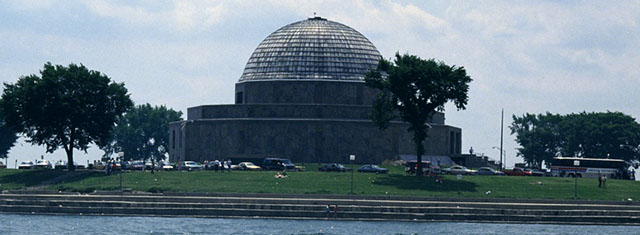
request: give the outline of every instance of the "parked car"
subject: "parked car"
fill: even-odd
[[[510,170],[506,169],[504,171],[505,174],[511,176],[530,176],[532,175],[531,171],[529,171],[519,167],[514,167],[514,168]]]
[[[384,174],[388,173],[388,169],[379,167],[380,166],[369,164],[361,166],[357,170],[358,172],[369,173]]]
[[[25,161],[21,162],[18,166],[18,169],[33,169],[34,167],[34,165],[32,161]]]
[[[54,169],[57,170],[62,170],[67,169],[67,165],[65,161],[59,160],[60,161],[56,161],[54,165]]]
[[[174,164],[173,164],[168,161],[158,161],[156,165],[156,169],[160,170],[169,171],[174,170],[175,168]]]
[[[542,170],[538,169],[526,168],[524,170],[531,172],[531,176],[545,176],[546,172]]]
[[[52,164],[47,160],[37,160],[35,166],[36,169],[50,169],[52,168]]]
[[[140,160],[136,160],[131,163],[131,170],[138,170],[142,171],[145,167],[145,163],[144,162]]]
[[[237,168],[241,170],[250,170],[254,171],[261,170],[261,167],[254,164],[255,163],[249,162],[240,162]]]
[[[74,162],[74,165],[75,169],[85,169],[85,165],[79,164],[76,162]]]
[[[430,161],[422,161],[421,166],[422,164],[423,175],[438,174],[442,173],[440,167],[436,165],[432,165]],[[417,161],[415,160],[410,160],[406,162],[405,167],[405,171],[408,172],[406,173],[411,175],[416,173],[417,165]]]
[[[204,166],[201,164],[197,162],[193,161],[184,161],[183,168],[189,171],[200,170],[204,169]]]
[[[458,175],[458,174],[465,175],[475,175],[477,172],[475,170],[471,170],[463,166],[455,165],[448,168],[442,169],[443,173],[447,174],[451,174]]]
[[[294,164],[288,159],[282,158],[265,158],[262,163],[261,167],[265,170],[283,170],[298,171],[298,170]]]
[[[477,169],[477,174],[480,175],[505,175],[504,172],[499,171],[492,169],[494,168],[486,167],[481,167]]]
[[[331,172],[329,171],[338,172],[342,172],[351,171],[354,169],[345,167],[341,164],[337,163],[329,163],[325,165],[318,168],[319,171],[326,172]]]
[[[95,168],[93,169],[100,170],[104,170],[106,166],[105,167],[105,163],[101,161],[96,161],[98,162],[95,162],[93,166]]]
[[[1,161],[0,162],[0,169],[6,169],[7,166]]]

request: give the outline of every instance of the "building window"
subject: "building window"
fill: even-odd
[[[449,145],[450,149],[449,150],[449,154],[455,154],[455,134],[452,130],[449,135]]]
[[[172,130],[172,148],[175,149],[175,130]]]
[[[236,95],[235,103],[238,104],[242,104],[243,102],[243,92],[237,92]]]
[[[462,133],[458,132],[456,134],[456,142],[455,153],[457,154],[461,154],[461,134]]]
[[[182,130],[179,134],[179,148],[182,148],[183,142],[183,134]]]

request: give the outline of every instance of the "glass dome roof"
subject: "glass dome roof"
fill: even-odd
[[[355,30],[345,25],[318,17],[314,17],[287,25],[275,31],[260,43],[249,59],[240,81],[286,79],[313,79],[336,80],[363,80],[366,72],[375,68],[378,62],[382,57],[373,44],[365,37]]]

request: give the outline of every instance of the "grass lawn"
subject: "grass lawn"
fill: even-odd
[[[346,194],[350,192],[351,173],[318,172],[316,164],[306,165],[306,172],[288,172],[289,177],[280,179],[273,178],[275,171],[246,172],[242,171],[226,172],[203,171],[191,172],[157,172],[153,175],[149,172],[124,172],[123,177],[124,187],[138,191],[155,192],[214,192],[247,193],[318,194]],[[556,199],[572,199],[574,195],[574,178],[542,177],[489,176],[463,176],[461,181],[453,175],[445,175],[443,184],[436,183],[434,178],[409,176],[404,173],[402,167],[388,166],[390,174],[354,173],[354,192],[359,195],[387,195],[441,197],[537,198]],[[89,192],[96,190],[119,190],[120,177],[118,173],[107,176],[102,172],[76,172],[72,173],[48,170],[17,170],[5,169],[0,171],[0,190],[17,189],[38,186],[43,182],[48,183],[41,188],[51,190]],[[578,198],[585,200],[640,200],[640,182],[608,179],[606,188],[599,188],[597,179],[586,179],[578,179]],[[56,179],[52,185],[52,179]]]

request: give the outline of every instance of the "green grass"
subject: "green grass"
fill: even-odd
[[[197,172],[157,172],[153,175],[149,172],[125,172],[123,176],[124,188],[130,188],[137,191],[154,192],[215,192],[238,193],[321,194],[349,194],[351,173],[317,172],[316,164],[307,164],[307,172],[288,172],[289,178],[275,179],[273,171],[249,172],[235,171],[230,173],[226,172],[201,171]],[[390,167],[390,174],[380,174],[354,173],[354,192],[359,195],[387,195],[441,197],[520,198],[572,199],[574,195],[574,179],[553,177],[475,176],[463,176],[462,180],[457,180],[455,176],[445,175],[443,184],[436,183],[434,178],[409,176],[403,173],[403,167]],[[68,191],[89,192],[96,190],[119,190],[119,174],[114,174],[107,176],[101,172],[79,172],[73,173],[44,170],[21,171],[17,170],[0,170],[0,189],[17,189],[38,186],[42,182],[59,177],[64,179],[60,182],[44,186],[44,189]],[[578,179],[578,198],[585,200],[615,200],[640,199],[640,182],[626,180],[607,180],[607,188],[598,188],[597,179]]]

